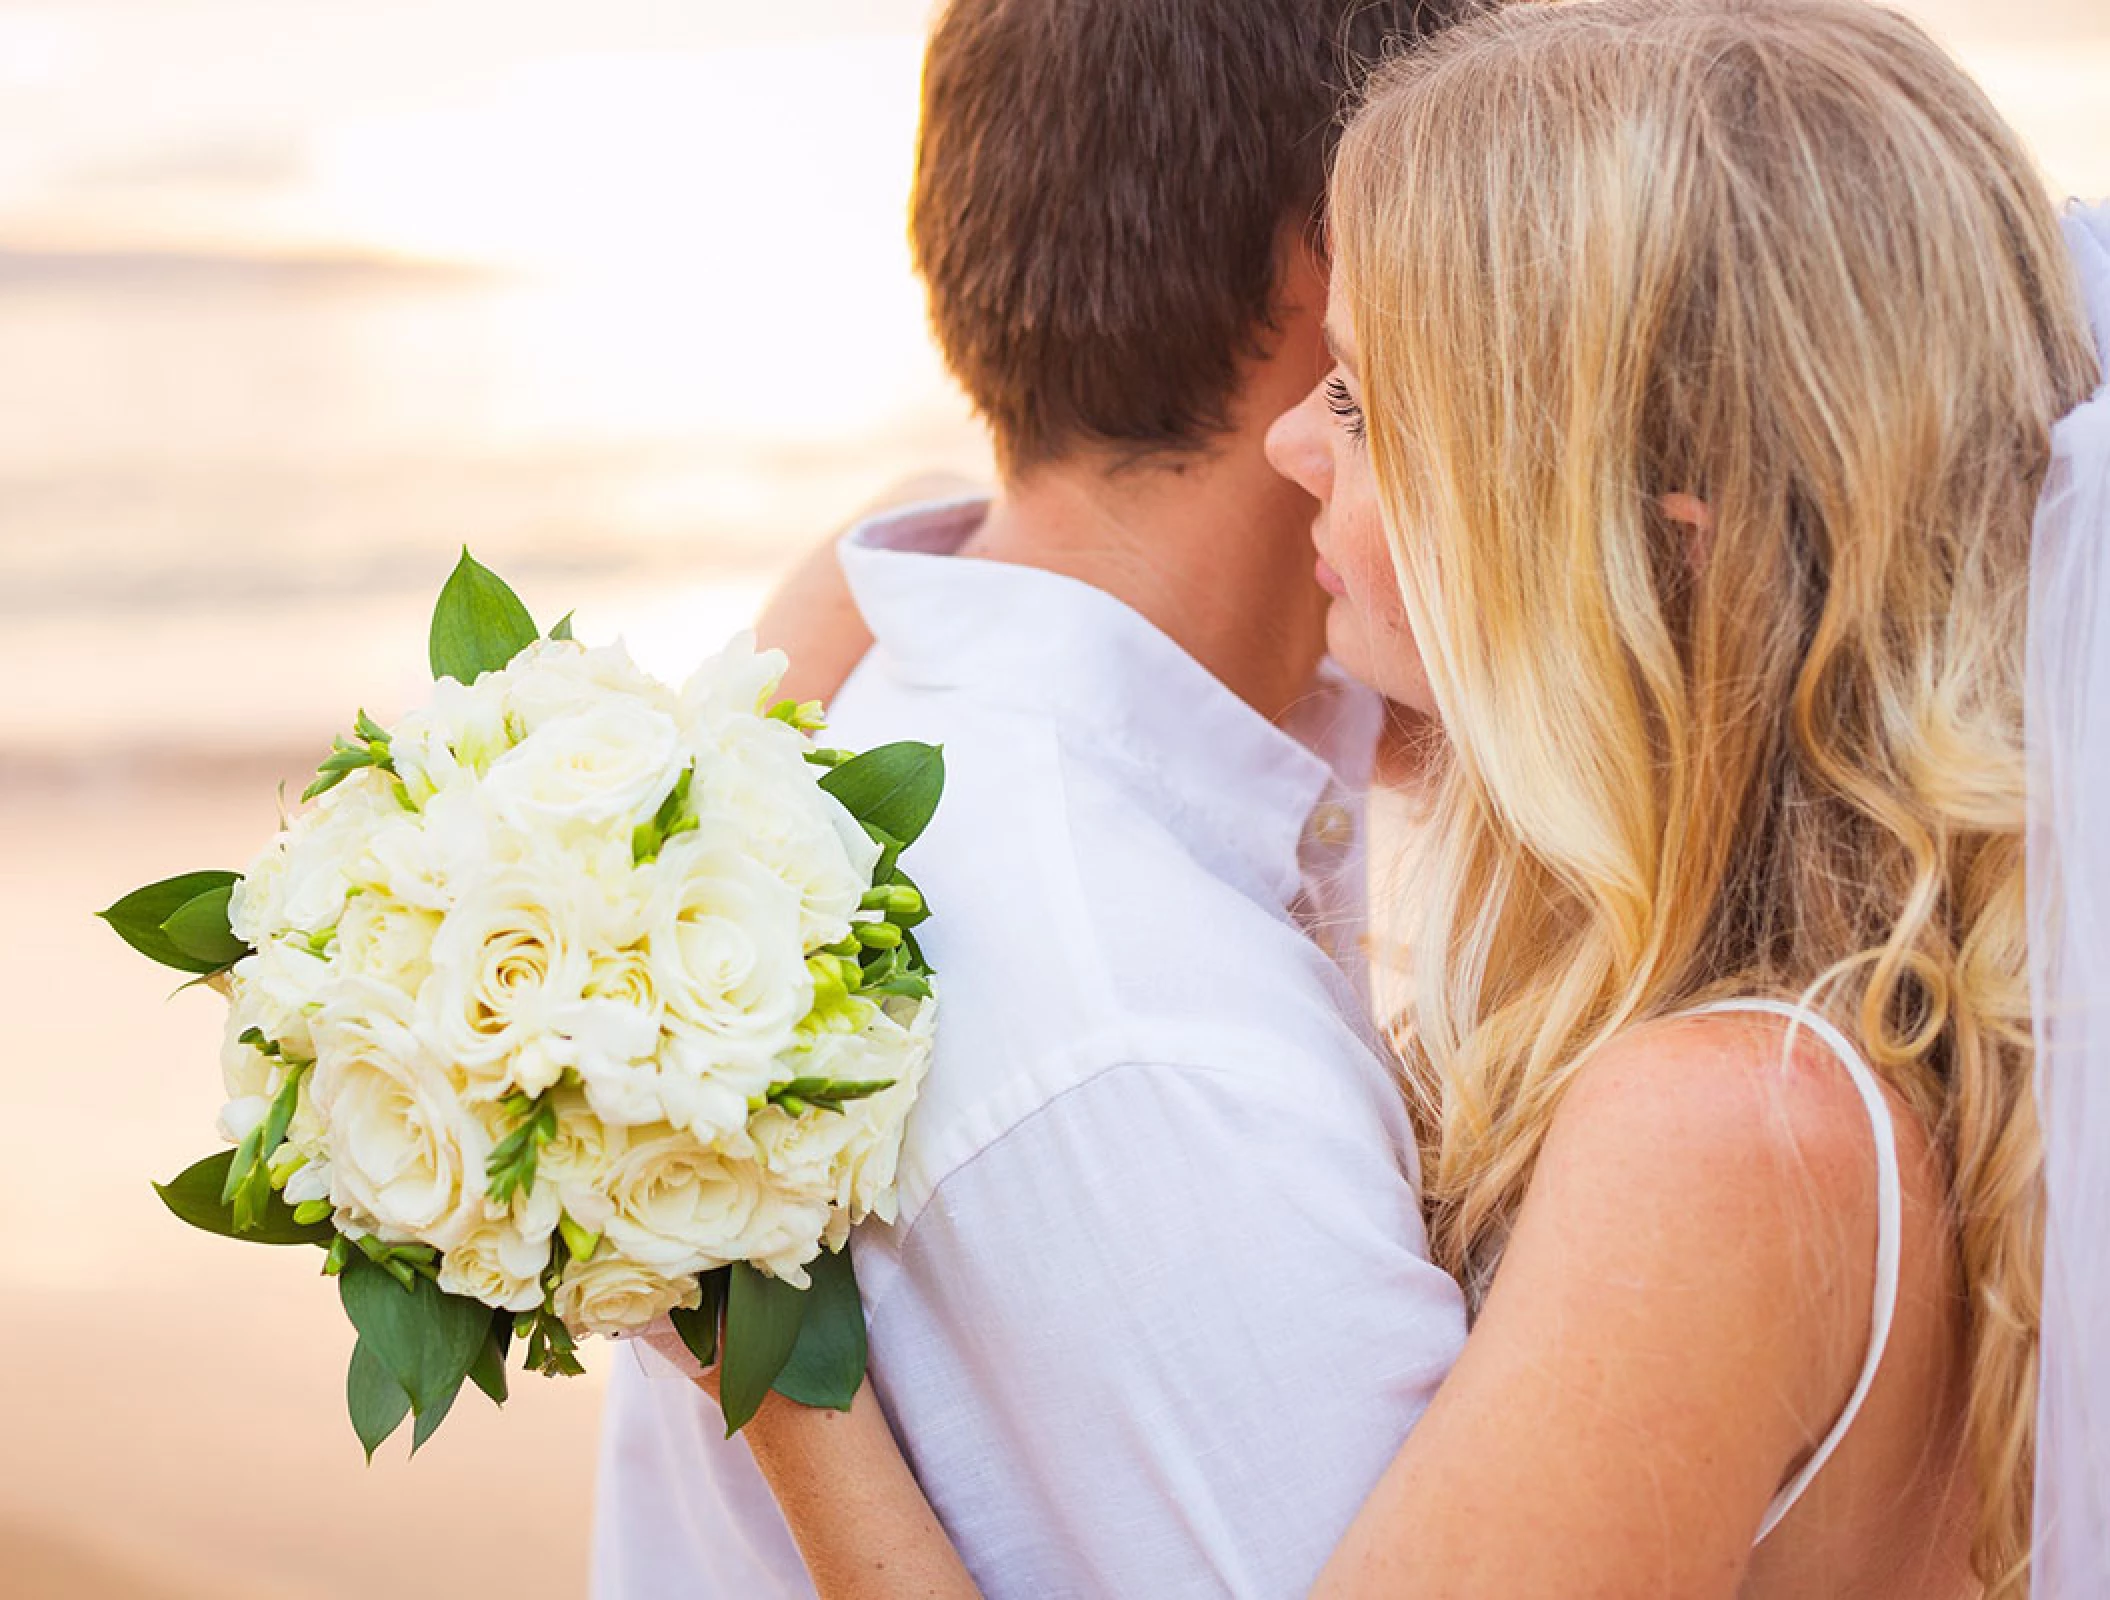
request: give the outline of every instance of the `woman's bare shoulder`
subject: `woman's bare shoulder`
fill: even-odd
[[[1768,1012],[1733,1012],[1669,1017],[1640,1024],[1614,1037],[1582,1066],[1564,1093],[1547,1142],[1546,1161],[1596,1163],[1618,1154],[1621,1166],[1646,1153],[1662,1199],[1675,1203],[1683,1192],[1726,1200],[1820,1208],[1873,1206],[1876,1148],[1870,1113],[1848,1067],[1819,1036]],[[1781,1192],[1781,1179],[1794,1178],[1792,1199]]]

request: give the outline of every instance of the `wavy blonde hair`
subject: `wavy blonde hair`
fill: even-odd
[[[2024,929],[2022,678],[2029,531],[2054,419],[2089,393],[2096,363],[2055,215],[2027,153],[1972,83],[1910,22],[1856,0],[1592,0],[1502,7],[1387,68],[1344,138],[1332,192],[1335,246],[1361,369],[1373,464],[1403,592],[1449,741],[1421,886],[1429,903],[1402,1041],[1419,1098],[1433,1249],[1475,1296],[1486,1289],[1561,1096],[1593,1049],[1627,1026],[1724,994],[1813,995],[1934,1133],[1949,1166],[1968,1306],[1968,1446],[1982,1501],[1973,1560],[1993,1594],[2026,1593],[2042,1215]],[[1701,497],[1712,525],[1699,535],[1662,514],[1664,495]]]

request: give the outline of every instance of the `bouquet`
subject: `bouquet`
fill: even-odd
[[[231,1146],[156,1189],[184,1222],[241,1240],[319,1246],[355,1332],[347,1405],[368,1457],[410,1415],[416,1448],[436,1430],[466,1380],[502,1404],[511,1345],[542,1374],[576,1374],[581,1337],[635,1333],[665,1315],[701,1363],[718,1360],[729,1430],[742,1426],[772,1387],[802,1403],[847,1407],[864,1371],[864,1328],[846,1237],[869,1214],[889,1218],[903,1125],[929,1061],[936,1000],[914,932],[927,908],[898,859],[927,823],[943,785],[942,755],[925,744],[893,744],[856,756],[819,746],[820,706],[772,700],[785,659],[739,638],[677,691],[640,672],[621,647],[585,648],[564,620],[542,638],[518,597],[465,551],[433,614],[431,700],[385,728],[362,712],[281,829],[244,872],[191,873],[136,890],[101,914],[138,951],[218,989],[228,1000],[219,1133]]]

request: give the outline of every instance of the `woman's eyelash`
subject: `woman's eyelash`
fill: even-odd
[[[1345,430],[1351,438],[1360,440],[1364,434],[1364,420],[1362,410],[1350,393],[1344,381],[1336,376],[1325,383],[1323,391],[1327,407],[1344,425]]]

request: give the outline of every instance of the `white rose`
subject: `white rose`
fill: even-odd
[[[286,1135],[286,1146],[279,1159],[292,1158],[295,1166],[284,1184],[283,1195],[287,1203],[295,1206],[310,1200],[329,1200],[332,1192],[332,1175],[328,1152],[328,1131],[314,1100],[314,1076],[311,1070],[303,1078]]]
[[[375,834],[411,820],[396,801],[390,780],[369,770],[355,773],[290,822],[252,861],[230,896],[230,928],[254,947],[284,932],[323,933],[335,926],[348,893],[358,880],[368,844]]]
[[[710,830],[677,835],[646,870],[651,879],[650,924],[645,943],[655,988],[669,1020],[708,1040],[710,1056],[727,1061],[764,1062],[790,1045],[797,1025],[812,1007],[813,987],[801,939],[799,898],[777,875],[745,853],[736,838]],[[707,1058],[692,1053],[692,1064]]]
[[[470,686],[448,677],[435,682],[426,704],[404,715],[390,731],[390,760],[415,803],[421,808],[436,794],[474,781],[514,742],[514,731],[507,723],[508,708],[502,675],[486,673]]]
[[[556,1112],[556,1135],[543,1147],[538,1160],[537,1192],[549,1191],[562,1210],[590,1232],[601,1232],[615,1211],[606,1194],[606,1184],[615,1163],[629,1147],[630,1133],[626,1127],[608,1124],[594,1112],[582,1090],[566,1083],[553,1092],[552,1103]]]
[[[756,1268],[803,1290],[811,1284],[806,1265],[819,1255],[833,1229],[831,1208],[823,1200],[803,1195],[772,1192],[771,1202],[756,1209],[748,1235],[741,1242],[741,1258]]]
[[[229,905],[229,923],[232,933],[254,947],[283,929],[282,910],[285,891],[285,878],[291,830],[280,830],[250,862],[231,890]]]
[[[744,1128],[752,1104],[777,1076],[770,1058],[748,1050],[728,1050],[719,1034],[706,1032],[679,1018],[668,1017],[657,1043],[657,1054],[623,1065],[605,1061],[596,1072],[581,1071],[585,1088],[597,1111],[608,1121],[628,1126],[663,1121],[731,1154],[745,1154]]]
[[[307,1087],[328,1136],[334,1204],[346,1220],[370,1219],[381,1236],[394,1241],[415,1240],[450,1250],[481,1218],[485,1168],[493,1142],[417,1034],[401,996],[381,985],[349,979],[314,1023],[317,1060]]]
[[[685,761],[674,719],[634,698],[617,697],[547,720],[492,764],[484,782],[485,802],[507,825],[524,834],[559,837],[614,833],[627,843],[634,828],[652,817],[675,785]]]
[[[430,970],[430,949],[442,919],[438,912],[406,903],[381,890],[367,890],[351,897],[339,922],[334,959],[340,971],[373,979],[408,994],[415,994]]]
[[[716,655],[703,662],[682,689],[680,698],[682,722],[700,748],[709,746],[721,729],[736,721],[765,713],[789,664],[782,650],[756,651],[753,633],[741,632]]]
[[[708,1143],[743,1127],[751,1099],[765,1091],[773,1075],[766,1059],[750,1052],[731,1054],[720,1048],[716,1037],[679,1018],[669,1018],[656,989],[652,964],[643,948],[596,953],[585,999],[562,1013],[556,1023],[567,1037],[567,1064],[575,1071],[596,1116],[614,1126],[634,1126],[662,1122],[689,1130]]]
[[[513,1312],[531,1311],[545,1298],[540,1276],[548,1265],[555,1222],[555,1207],[547,1207],[548,1225],[535,1231],[513,1215],[487,1215],[466,1230],[443,1254],[436,1282],[440,1289]]]
[[[905,1027],[892,1016],[867,1031],[866,1038],[875,1055],[867,1062],[873,1076],[893,1076],[895,1086],[845,1109],[856,1130],[842,1148],[835,1172],[836,1198],[854,1224],[873,1214],[890,1223],[896,1216],[898,1162],[908,1119],[929,1067],[934,1049],[935,1001],[890,1000],[887,1010],[909,1016]]]
[[[754,1258],[760,1251],[810,1260],[826,1222],[826,1202],[778,1193],[758,1166],[711,1152],[683,1133],[669,1128],[652,1137],[633,1130],[630,1146],[609,1172],[606,1188],[614,1209],[604,1236],[623,1255],[672,1277]],[[803,1273],[791,1280],[804,1284]]]
[[[840,1113],[817,1111],[794,1118],[775,1105],[756,1115],[749,1127],[760,1163],[787,1186],[825,1195],[838,1212],[829,1225],[829,1243],[837,1246],[850,1226],[875,1213],[890,1222],[895,1214],[895,1180],[906,1121],[929,1066],[933,1042],[931,1024],[935,1008],[932,1002],[890,1001],[907,1023],[883,1012],[858,1034],[821,1034],[807,1051],[786,1059],[781,1069],[785,1074],[851,1081],[893,1080],[890,1089],[845,1104]]]
[[[637,1086],[657,1077],[654,1053],[661,1040],[658,1018],[629,1004],[603,998],[588,998],[558,1010],[552,1022],[560,1041],[551,1052],[578,1075],[597,1113],[612,1124],[625,1125],[662,1120],[654,1101],[639,1101]]]
[[[619,1336],[635,1332],[676,1308],[692,1309],[700,1304],[700,1288],[694,1276],[667,1276],[622,1258],[604,1246],[590,1260],[570,1262],[553,1296],[555,1311],[574,1335]]]
[[[525,734],[532,734],[551,722],[619,700],[631,701],[672,717],[680,704],[672,691],[637,667],[621,644],[589,648],[577,642],[544,640],[523,653],[499,676],[512,725]]]
[[[368,877],[369,852],[376,839],[394,831],[415,829],[417,819],[397,801],[392,780],[369,769],[355,774],[320,798],[313,813],[315,824],[294,842],[286,867],[286,887],[282,908],[285,926],[309,933],[326,933],[338,924],[348,893]]]
[[[237,1012],[288,1056],[297,1060],[312,1060],[315,1054],[310,1021],[328,993],[333,975],[328,961],[311,950],[305,937],[297,934],[269,939],[235,965],[232,975],[238,987]]]
[[[263,1119],[281,1083],[283,1065],[239,1037],[254,1025],[240,1003],[242,991],[237,979],[222,1040],[221,1063],[226,1101],[218,1118],[217,1130],[229,1143],[238,1144]]]
[[[381,829],[368,839],[360,867],[360,887],[419,910],[444,913],[476,882],[501,861],[500,850],[510,842],[500,838],[477,785],[468,784],[432,795],[415,818],[405,818],[405,825]]]
[[[691,800],[705,828],[718,821],[742,840],[747,851],[781,877],[801,896],[801,944],[808,951],[842,940],[864,891],[869,888],[881,849],[863,828],[817,781],[818,771],[803,759],[804,741],[786,725],[766,718],[728,724],[713,751],[699,758]]]
[[[580,1000],[592,966],[582,934],[590,931],[583,881],[575,864],[560,855],[542,861],[499,867],[471,885],[444,918],[431,944],[431,969],[418,994],[418,1010],[435,1048],[470,1080],[472,1096],[492,1099],[516,1089],[535,1095],[555,1082],[565,1066],[565,1047],[553,1019]]]

